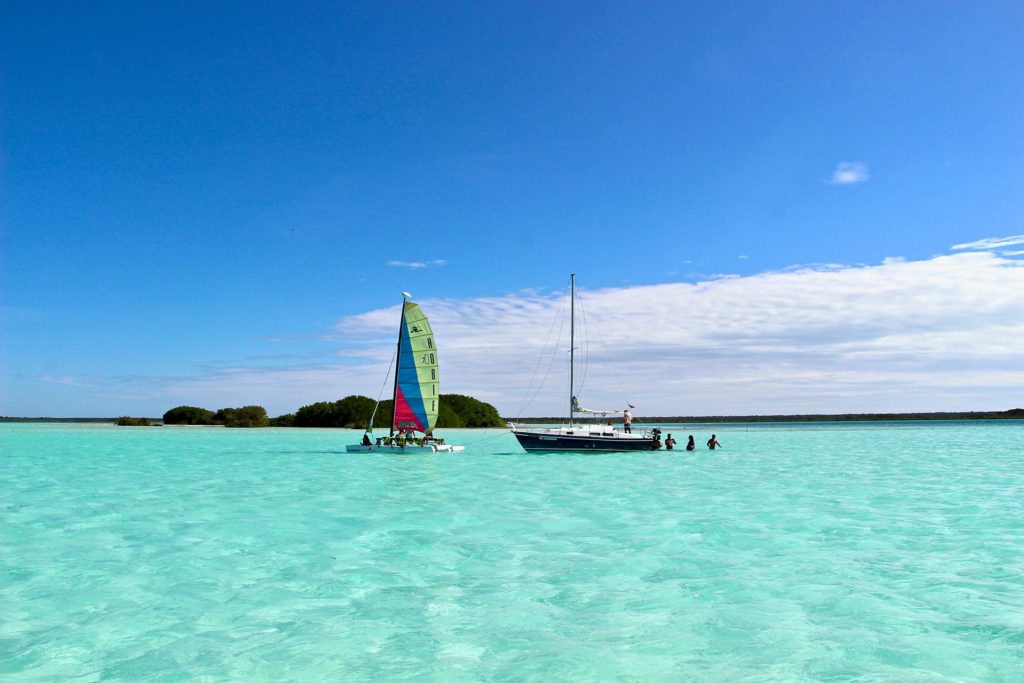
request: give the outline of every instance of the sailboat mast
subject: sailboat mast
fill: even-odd
[[[575,294],[575,273],[571,274],[571,298],[570,302],[571,314],[570,339],[570,415],[569,426],[573,427],[574,415],[574,352],[575,348],[574,335],[575,329],[574,316]]]
[[[404,324],[404,314],[406,301],[411,295],[403,291],[403,300],[401,309],[395,365],[395,370],[392,401],[393,401],[393,413],[391,423],[389,427],[389,436],[393,437],[394,433],[395,417],[397,410],[397,393],[398,387],[400,366],[401,362],[402,332]]]

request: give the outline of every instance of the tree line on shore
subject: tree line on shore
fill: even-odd
[[[226,427],[325,427],[365,429],[372,419],[374,427],[387,427],[392,423],[393,400],[381,401],[374,414],[375,400],[364,396],[351,395],[336,401],[323,401],[301,407],[295,413],[270,418],[262,406],[246,406],[239,408],[224,408],[215,412],[196,406],[179,406],[167,411],[163,417],[164,424],[187,425],[222,425]],[[443,394],[440,396],[437,428],[503,427],[505,423],[492,405],[471,397],[457,394]]]
[[[348,409],[337,406],[343,401],[325,402],[303,407],[306,411],[296,424],[299,413],[284,415],[274,418],[266,417],[266,411],[258,406],[212,411],[189,406],[181,406],[171,410],[178,411],[168,422],[166,412],[163,420],[167,424],[198,424],[240,426],[327,426],[352,425],[362,429],[372,412],[372,400],[365,397],[345,397],[363,399],[370,402],[371,408],[360,423]],[[1002,411],[975,411],[953,412],[774,415],[720,416],[642,416],[634,419],[634,424],[735,423],[779,422],[820,422],[930,420],[1024,420],[1024,407]],[[448,409],[442,405],[438,427],[495,427],[505,425],[491,405],[477,401],[485,410],[453,410],[456,414],[454,420]],[[0,422],[105,423],[115,422],[123,426],[160,426],[160,418],[109,417],[32,417],[0,416]],[[374,427],[387,427],[391,418],[391,401],[384,401],[374,420]],[[515,421],[523,424],[556,423],[565,420],[564,416],[554,417],[519,417]],[[577,417],[577,422],[605,422],[607,418],[589,419]],[[477,400],[457,395],[442,395],[446,399],[462,399]],[[614,417],[613,422],[621,422],[621,417]]]
[[[163,417],[164,424],[202,425],[221,425],[227,427],[265,427],[270,425],[270,420],[265,409],[260,406],[250,405],[237,408],[223,408],[214,412],[200,407],[190,406],[179,406],[166,412]]]

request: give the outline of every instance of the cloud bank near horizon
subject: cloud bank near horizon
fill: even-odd
[[[579,398],[586,406],[621,409],[627,400],[649,415],[773,414],[1005,409],[1024,405],[1024,262],[995,251],[1019,238],[993,238],[954,247],[956,252],[918,261],[890,258],[877,265],[819,265],[694,282],[582,290],[579,354],[590,360]],[[503,415],[562,415],[567,401],[568,322],[556,323],[565,307],[564,292],[525,291],[491,298],[419,300],[435,331],[441,362],[442,391],[472,395],[495,404]],[[110,386],[109,396],[156,396],[169,407],[183,402],[214,407],[259,403],[276,415],[319,400],[333,400],[354,392],[377,397],[392,356],[397,306],[342,318],[335,324],[336,360],[284,367],[240,365],[216,370],[200,377],[134,379],[113,386],[88,377],[88,383]],[[532,402],[525,401],[546,373],[546,381]]]
[[[891,259],[874,266],[818,266],[692,283],[675,283],[584,292],[590,368],[581,396],[584,404],[621,408],[628,399],[648,414],[675,415],[1000,409],[1024,403],[1024,308],[1024,263],[983,250],[916,261]],[[444,359],[443,380],[446,387],[495,402],[505,415],[558,415],[565,400],[567,332],[563,329],[546,390],[526,410],[521,407],[539,356],[552,354],[551,322],[562,299],[538,294],[514,295],[468,301],[421,301],[430,315]],[[337,329],[382,339],[393,326],[397,308],[344,318]]]

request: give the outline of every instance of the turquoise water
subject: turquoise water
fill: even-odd
[[[366,456],[341,452],[357,434],[327,430],[247,430],[0,424],[0,678],[20,681],[159,680],[331,681],[346,680],[715,680],[888,680],[909,681],[1024,680],[1024,423],[703,426],[669,430],[682,442],[692,432],[702,444],[714,430],[725,450],[621,455],[525,455],[508,433],[448,430],[448,441],[468,445],[465,453],[443,456]]]

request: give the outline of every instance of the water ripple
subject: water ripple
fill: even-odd
[[[0,505],[5,538],[0,551],[0,677],[25,680],[655,680],[1022,680],[1024,668],[1024,424],[818,426],[813,428],[714,427],[726,450],[622,455],[524,455],[508,434],[452,431],[448,440],[469,445],[458,457],[366,457],[342,452],[352,434],[328,430],[120,429],[102,426],[0,425]]]

